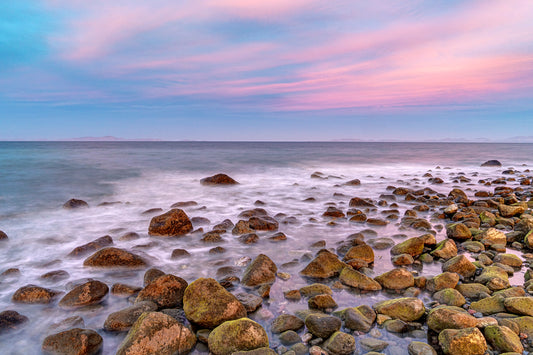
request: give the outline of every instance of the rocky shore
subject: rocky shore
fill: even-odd
[[[443,176],[428,172],[403,185],[389,186],[377,196],[337,194],[337,201],[324,204],[322,213],[307,216],[308,221],[330,227],[333,234],[337,225],[347,225],[355,231],[333,245],[326,236],[308,245],[309,251],[291,261],[276,264],[277,254],[287,254],[291,248],[291,237],[285,234],[284,227],[293,224],[295,218],[282,212],[269,212],[268,201],[257,200],[253,208],[245,209],[237,216],[214,223],[202,216],[191,217],[187,209],[202,211],[197,201],[177,202],[167,211],[157,208],[144,211],[152,218],[145,231],[150,240],[175,242],[191,237],[206,247],[204,252],[219,260],[215,273],[186,279],[183,274],[165,272],[163,267],[154,268],[149,244],[126,249],[122,244],[140,239],[139,233],[130,231],[117,238],[105,236],[77,246],[65,256],[77,261],[80,267],[97,273],[100,277],[69,281],[69,270],[50,270],[34,283],[13,290],[11,300],[14,308],[0,311],[0,341],[29,329],[36,304],[65,312],[65,318],[40,335],[42,352],[48,354],[165,354],[210,353],[217,355],[234,354],[340,355],[357,354],[520,354],[533,352],[533,194],[530,170],[505,168],[497,178],[478,179],[478,173],[448,175],[452,188],[442,192]],[[263,253],[242,256],[232,265],[228,265],[226,244],[230,240],[244,246],[273,244]],[[200,180],[205,189],[246,189],[244,185],[223,173]],[[315,172],[309,178],[336,186],[351,186],[358,190],[365,183],[358,179],[344,179]],[[177,242],[167,257],[174,261],[195,259],[186,246]],[[143,284],[128,284],[105,279],[113,272],[142,276]],[[76,214],[95,207],[82,200],[72,199],[62,206]],[[16,279],[21,273],[16,267],[1,271],[0,282]],[[10,248],[17,242],[0,230],[0,248]],[[127,307],[111,311],[107,306],[113,298],[127,300]],[[479,169],[498,169],[501,163],[489,160]],[[120,344],[111,350],[103,345],[110,337]],[[395,228],[394,236],[380,236],[382,228]],[[95,327],[92,319],[106,319]],[[313,196],[305,198],[306,203],[315,203]],[[54,287],[47,287],[47,280],[54,280]],[[385,271],[377,264],[392,265]],[[299,278],[306,284],[290,283]]]

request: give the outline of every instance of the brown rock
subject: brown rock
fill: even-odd
[[[172,236],[181,236],[186,234],[192,231],[193,227],[191,222],[189,218],[183,210],[179,209],[172,209],[164,214],[157,216],[153,217],[150,223],[149,230],[149,235],[156,236],[161,236],[165,237]]]
[[[310,262],[300,273],[303,276],[314,278],[327,278],[339,275],[340,272],[346,265],[338,259],[336,255],[324,249],[319,251],[317,257]]]
[[[395,290],[399,290],[414,286],[414,277],[411,272],[406,269],[402,268],[397,268],[390,271],[384,273],[376,277],[375,280],[381,284],[385,288]]]
[[[133,286],[120,283],[116,283],[112,285],[111,290],[111,294],[121,297],[128,297],[136,294],[143,288],[141,287]]]
[[[107,331],[128,331],[140,316],[145,312],[156,311],[158,307],[155,303],[148,301],[137,303],[131,306],[113,313],[109,314],[104,324],[104,329]]]
[[[30,320],[26,316],[22,315],[15,311],[11,310],[7,310],[0,313],[0,335],[8,332],[12,330],[16,330],[20,328]]]
[[[108,235],[97,239],[93,241],[78,247],[71,251],[68,255],[73,257],[86,255],[87,254],[92,253],[102,248],[113,244],[113,239]]]
[[[137,303],[147,301],[151,301],[157,304],[161,308],[173,308],[182,306],[184,292],[188,284],[185,280],[176,276],[170,274],[166,274],[157,278],[146,286],[143,290],[140,291],[135,301]]]
[[[11,300],[16,303],[41,304],[46,304],[51,302],[60,292],[55,291],[45,288],[33,285],[28,285],[20,288],[15,292]]]
[[[476,266],[471,262],[463,255],[459,255],[452,258],[445,262],[442,266],[442,270],[445,272],[454,272],[467,278],[474,276],[476,270]]]
[[[145,261],[139,256],[122,249],[112,247],[108,247],[98,251],[89,257],[84,261],[84,266],[112,268],[120,267],[131,268],[143,267],[147,265]]]
[[[51,335],[45,338],[42,345],[42,351],[47,354],[78,355],[91,355],[100,353],[103,343],[103,339],[97,332],[87,329],[74,328],[74,329],[67,330],[56,334]]]
[[[263,254],[260,254],[250,263],[246,269],[242,278],[241,283],[245,286],[251,287],[258,286],[264,284],[270,284],[274,282],[276,278],[277,267],[273,261],[267,256]]]
[[[85,201],[77,199],[72,199],[68,201],[63,205],[64,210],[65,209],[74,209],[83,208],[87,208],[90,206]]]
[[[212,176],[201,179],[200,182],[203,185],[211,186],[214,185],[233,185],[240,184],[232,178],[225,174],[217,174]]]
[[[59,303],[59,306],[63,308],[76,308],[100,303],[110,290],[107,285],[99,281],[90,281],[78,286],[73,289],[62,298]]]
[[[372,248],[368,245],[366,244],[362,244],[353,247],[349,249],[344,258],[345,261],[353,259],[359,259],[364,261],[368,264],[370,264],[374,262],[374,252]]]

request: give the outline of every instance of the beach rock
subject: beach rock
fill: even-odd
[[[253,233],[249,233],[242,235],[237,239],[243,244],[254,244],[258,242],[259,240],[259,238],[257,234]]]
[[[475,281],[479,283],[484,284],[490,289],[494,291],[495,290],[499,290],[504,289],[510,286],[507,272],[503,269],[497,266],[486,266],[482,271],[480,275],[475,278]]]
[[[192,256],[191,255],[187,250],[179,248],[172,250],[171,257],[172,260],[180,259],[188,257]]]
[[[463,329],[447,329],[442,331],[438,336],[439,342],[444,354],[457,355],[463,355],[467,354],[472,355],[484,355],[487,350],[487,345],[484,337],[480,330],[474,327]]]
[[[248,351],[269,346],[269,340],[267,334],[261,325],[247,318],[242,318],[236,320],[226,321],[214,329],[210,334],[208,338],[208,345],[210,353],[217,355],[229,355],[238,351]]]
[[[234,185],[239,184],[237,181],[225,174],[220,174],[220,173],[215,175],[201,179],[200,182],[203,185],[209,186],[218,185]]]
[[[378,313],[386,315],[393,318],[399,319],[406,322],[410,322],[415,321],[422,317],[425,313],[425,309],[424,305],[422,301],[416,298],[412,298],[400,298],[389,300],[382,301],[377,303],[373,305],[374,310]]]
[[[262,348],[258,348],[253,350],[247,351],[238,351],[231,354],[233,355],[278,355],[278,353],[272,349],[268,347],[264,347]]]
[[[450,238],[458,240],[467,240],[472,238],[472,236],[471,232],[467,226],[465,224],[461,223],[453,223],[446,226],[446,233],[448,238]]]
[[[254,229],[251,228],[248,221],[241,220],[240,219],[234,227],[233,226],[232,233],[234,235],[240,235],[252,233],[254,232]]]
[[[286,346],[301,342],[301,339],[299,335],[295,332],[291,330],[289,330],[279,335],[279,339],[282,345],[286,345]]]
[[[480,312],[484,315],[489,315],[498,313],[505,312],[506,309],[504,303],[504,297],[500,295],[496,295],[498,296],[493,296],[484,298],[480,300],[471,303],[470,308],[478,312]]]
[[[493,228],[489,228],[489,229],[483,232],[476,236],[476,239],[480,241],[484,246],[490,246],[499,244],[500,245],[506,245],[507,241],[505,234],[501,231],[497,229]]]
[[[166,273],[159,269],[155,268],[149,268],[145,273],[143,279],[143,283],[145,287],[147,286],[151,283],[156,279],[164,275]]]
[[[260,254],[249,264],[244,273],[241,282],[241,284],[245,286],[250,287],[258,286],[264,284],[273,284],[276,278],[277,267],[273,261],[267,256],[263,254]]]
[[[154,236],[170,237],[171,236],[181,236],[187,234],[193,230],[192,224],[186,213],[180,209],[171,209],[171,210],[161,215],[153,217],[149,226],[149,235]]]
[[[338,317],[322,314],[309,314],[305,319],[305,325],[310,333],[316,336],[316,337],[325,339],[329,337],[334,333],[340,329],[342,325],[342,321]]]
[[[128,297],[137,294],[142,288],[143,287],[134,286],[120,283],[116,283],[112,285],[111,290],[111,294],[121,297]]]
[[[445,329],[462,329],[477,326],[478,320],[463,309],[458,307],[448,306],[439,306],[430,310],[427,319],[428,328],[438,333]]]
[[[501,217],[508,218],[521,215],[523,213],[524,213],[527,208],[527,204],[525,207],[523,204],[513,205],[509,205],[499,204],[498,209],[500,213]]]
[[[330,287],[326,285],[317,283],[312,284],[301,288],[299,290],[302,296],[307,297],[312,297],[321,294],[326,294],[330,295],[333,293]]]
[[[113,239],[107,235],[88,243],[81,246],[77,247],[70,252],[68,256],[74,257],[79,256],[83,256],[87,254],[92,253],[102,248],[113,244]]]
[[[69,200],[63,204],[63,208],[66,209],[72,209],[87,208],[89,207],[88,203],[82,200],[76,199],[71,199]]]
[[[448,199],[450,199],[457,203],[461,203],[466,204],[468,203],[468,198],[466,194],[463,190],[457,188],[453,188],[448,195]]]
[[[344,218],[345,216],[345,214],[339,209],[335,207],[331,206],[327,208],[327,209],[322,215],[323,217],[340,218]]]
[[[504,305],[507,311],[516,314],[520,315],[533,316],[533,297],[510,297],[504,299]]]
[[[127,355],[131,354],[140,355],[163,354],[186,354],[196,345],[196,336],[190,329],[182,324],[172,317],[163,313],[157,312],[145,312],[138,318],[117,350],[117,355]]]
[[[453,257],[457,255],[457,248],[455,242],[451,239],[444,239],[444,240],[438,243],[435,248],[430,254],[430,255],[446,260]]]
[[[482,166],[480,167],[500,167],[503,165],[497,160],[489,160],[480,165]]]
[[[327,351],[331,355],[350,355],[356,350],[356,346],[355,339],[352,335],[339,331],[338,331],[333,334],[326,340],[322,346],[323,349]]]
[[[102,301],[109,291],[107,284],[94,280],[85,283],[74,288],[68,293],[60,300],[59,305],[62,308],[68,309],[82,307],[100,303]]]
[[[55,282],[68,279],[70,275],[67,271],[61,270],[55,270],[46,273],[40,276],[41,279],[51,282]]]
[[[144,302],[139,302],[131,306],[113,313],[109,314],[104,324],[103,328],[107,331],[128,331],[136,321],[140,317],[142,313],[147,312],[156,311],[158,307],[154,302],[148,301],[142,301]]]
[[[446,288],[437,292],[432,296],[434,300],[442,304],[445,304],[451,306],[455,306],[459,307],[463,306],[466,302],[465,298],[460,292],[455,289],[451,288]]]
[[[28,317],[22,315],[15,311],[11,310],[7,310],[0,313],[0,335],[4,334],[10,331],[16,330],[21,328],[29,321]]]
[[[437,275],[427,281],[426,285],[426,289],[431,292],[436,292],[448,288],[455,288],[459,281],[460,277],[457,273],[448,272],[444,272],[444,273]]]
[[[240,293],[235,294],[235,296],[243,305],[248,313],[251,313],[258,309],[262,304],[263,300],[261,297],[256,296],[252,294],[242,292]]]
[[[266,217],[252,217],[248,220],[248,224],[251,229],[258,231],[274,231],[278,229],[279,224],[275,219],[268,217],[264,216]]]
[[[90,355],[97,354],[101,351],[103,344],[103,339],[97,332],[87,329],[74,328],[72,329],[48,336],[43,341],[42,346],[42,350],[45,354],[64,355]]]
[[[108,247],[99,250],[85,260],[83,266],[110,268],[136,268],[143,267],[147,265],[143,258],[126,250],[113,247]]]
[[[459,284],[455,287],[464,297],[472,299],[479,299],[491,294],[493,292],[484,285],[479,283],[470,283],[466,284],[462,283],[463,284]]]
[[[359,341],[362,348],[363,349],[368,351],[373,352],[376,354],[375,352],[379,352],[385,349],[389,346],[389,343],[385,341],[373,338],[364,338]]]
[[[183,296],[188,284],[184,279],[171,274],[167,274],[157,278],[150,283],[143,289],[139,293],[134,303],[149,301],[156,303],[159,308],[170,308],[181,307],[183,303]]]
[[[355,308],[349,308],[345,309],[342,313],[342,318],[345,323],[345,327],[351,330],[356,331],[369,332],[372,326],[376,319],[376,314],[372,308],[366,305],[362,305]]]
[[[303,276],[314,278],[328,278],[339,275],[341,271],[346,265],[338,259],[336,255],[324,249],[319,252],[315,259],[314,259],[299,273]]]
[[[523,346],[518,335],[509,328],[505,326],[494,325],[485,327],[483,331],[486,339],[491,346],[496,350],[502,353],[511,352],[522,354],[524,350]]]
[[[360,244],[362,245],[358,245],[351,247],[345,255],[344,260],[347,261],[353,259],[357,259],[362,260],[368,264],[370,264],[374,262],[374,252],[372,248],[368,245],[366,244]]]
[[[454,272],[466,278],[473,277],[476,271],[476,266],[471,262],[463,255],[458,255],[446,261],[442,266],[442,271],[447,272]]]
[[[411,272],[406,269],[402,268],[395,268],[376,277],[375,280],[381,284],[383,288],[394,290],[399,290],[414,286],[414,277]]]
[[[12,297],[12,301],[16,303],[37,304],[46,304],[51,302],[59,293],[59,292],[49,289],[34,285],[27,285],[20,288],[16,291]]]
[[[209,278],[199,278],[193,282],[186,288],[183,299],[183,306],[187,319],[196,324],[205,328],[211,329],[216,327],[226,321],[233,320],[246,317],[247,313],[245,308],[237,298],[221,286],[216,280]]]
[[[4,241],[9,239],[6,233],[0,230],[0,241]]]
[[[296,331],[300,329],[304,326],[304,321],[297,317],[293,315],[287,314],[282,314],[275,319],[272,323],[271,329],[272,333],[277,334],[290,330]]]
[[[424,240],[417,237],[413,238],[410,238],[400,243],[395,245],[389,252],[393,255],[408,254],[412,256],[412,257],[416,257],[422,254],[424,249]]]
[[[408,351],[409,355],[437,355],[437,353],[434,348],[429,345],[429,344],[417,341],[413,341],[409,344],[408,349]]]
[[[322,295],[318,295],[311,297],[308,301],[308,306],[311,310],[312,309],[324,310],[337,308],[337,304],[331,295],[327,295],[323,294]]]
[[[364,199],[357,197],[355,197],[350,200],[349,205],[351,207],[375,207],[375,205],[368,199]]]
[[[391,261],[394,266],[403,266],[412,265],[414,262],[414,260],[412,256],[408,254],[399,254],[401,255],[396,255],[391,258]]]
[[[500,263],[514,268],[521,268],[523,263],[521,258],[516,255],[512,254],[498,254],[494,257],[493,261],[496,263]]]
[[[345,183],[344,185],[351,186],[359,186],[361,183],[359,179],[355,179],[351,180]]]
[[[339,281],[343,284],[352,287],[365,291],[378,291],[382,289],[381,285],[376,281],[360,272],[349,268],[344,268],[341,272],[339,277]]]

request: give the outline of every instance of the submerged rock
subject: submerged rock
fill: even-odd
[[[143,258],[137,255],[122,249],[112,247],[108,247],[98,251],[89,257],[84,262],[84,266],[111,268],[134,268],[143,267],[147,265]]]
[[[218,326],[209,334],[208,341],[209,351],[215,355],[229,355],[238,351],[248,351],[269,346],[269,340],[266,332],[261,325],[247,318],[242,318],[237,320],[227,321]]]
[[[47,354],[53,354],[78,355],[76,354],[89,355],[97,354],[101,351],[103,344],[103,339],[97,332],[87,329],[74,328],[55,334],[46,337],[42,344],[42,351]]]
[[[89,207],[88,203],[82,200],[76,199],[71,199],[64,203],[63,208],[66,209],[72,209],[87,208]]]
[[[352,354],[356,350],[356,346],[355,339],[352,335],[339,331],[337,331],[326,340],[322,346],[329,354],[334,355],[347,355]]]
[[[201,179],[200,182],[203,185],[209,186],[218,185],[234,185],[239,184],[237,181],[225,174],[220,174],[220,173],[215,175]]]
[[[193,229],[192,223],[187,215],[183,210],[179,209],[173,209],[161,215],[153,217],[150,223],[149,228],[149,235],[154,236],[170,237],[173,236],[181,236],[186,234],[192,231]]]
[[[21,328],[25,324],[29,321],[28,317],[22,315],[15,311],[11,310],[7,310],[0,313],[0,335],[1,335],[10,331],[16,330]]]
[[[482,166],[480,167],[501,167],[502,165],[500,161],[496,160],[489,160],[480,165]]]
[[[96,251],[102,248],[113,244],[113,239],[107,235],[90,242],[81,246],[77,247],[71,251],[68,255],[71,256],[82,256]]]
[[[337,317],[324,314],[309,314],[305,319],[305,324],[309,332],[319,338],[327,338],[340,329],[342,325],[342,321]]]
[[[373,324],[376,319],[376,314],[372,308],[366,305],[362,305],[355,308],[347,308],[342,312],[341,316],[345,323],[345,327],[352,330],[356,331],[369,332]]]
[[[51,302],[59,293],[59,292],[38,286],[32,285],[28,285],[20,288],[16,291],[12,297],[12,301],[16,303],[39,304],[46,304]]]
[[[293,315],[287,314],[282,314],[275,319],[272,324],[271,329],[272,333],[276,334],[284,332],[290,330],[296,331],[300,329],[304,326],[304,321],[297,317]]]
[[[128,331],[140,316],[145,312],[156,311],[158,307],[156,304],[150,301],[144,301],[135,304],[131,306],[113,313],[109,314],[104,324],[104,329],[108,331]]]

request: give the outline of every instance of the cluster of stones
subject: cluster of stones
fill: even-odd
[[[380,328],[398,334],[428,329],[429,344],[413,340],[407,350],[410,354],[436,354],[436,349],[446,354],[520,353],[532,346],[533,332],[533,270],[527,268],[524,285],[511,286],[509,276],[532,261],[533,254],[522,254],[526,261],[509,252],[508,248],[526,251],[533,248],[533,224],[531,191],[498,185],[493,193],[477,192],[473,201],[463,190],[454,189],[447,195],[439,194],[430,189],[413,190],[405,187],[394,187],[378,201],[355,197],[350,200],[350,210],[346,213],[332,206],[323,214],[333,222],[348,215],[353,223],[368,222],[367,215],[379,206],[395,209],[400,202],[414,205],[399,222],[399,226],[422,231],[420,236],[407,239],[397,244],[386,238],[365,239],[365,233],[352,234],[334,249],[320,249],[299,273],[311,283],[303,288],[285,290],[285,298],[290,301],[307,300],[307,309],[275,317],[267,329],[247,317],[259,308],[278,278],[285,279],[291,276],[281,272],[268,256],[261,254],[249,262],[242,275],[225,278],[200,278],[190,283],[178,276],[152,268],[145,272],[143,287],[120,284],[108,285],[96,279],[75,286],[67,293],[34,285],[23,286],[12,295],[13,303],[56,303],[65,310],[80,309],[104,302],[109,293],[132,298],[133,305],[109,315],[102,326],[106,332],[127,333],[116,354],[186,354],[201,343],[213,354],[351,354],[360,349],[376,353],[386,350],[390,343],[380,340]],[[71,317],[57,325],[57,332],[46,337],[42,344],[43,352],[53,354],[95,354],[102,351],[103,339],[95,330],[85,329],[82,317]],[[113,240],[108,235],[76,248],[69,255],[73,257],[86,256],[83,266],[103,268],[148,268],[148,262],[141,256],[126,250],[113,247]],[[252,243],[257,231],[278,231],[278,222],[261,207],[241,213],[239,222],[225,221],[203,235],[204,242],[220,241],[220,236],[230,230],[245,243]],[[181,236],[194,232],[192,222],[183,210],[176,208],[151,219],[149,235],[162,237]],[[399,297],[373,304],[339,309],[334,297],[334,289],[346,289],[363,293],[384,291]],[[14,311],[0,312],[0,332],[12,331],[25,325],[29,318]],[[390,248],[391,260],[395,268],[380,275],[373,276],[374,250]],[[441,261],[442,273],[431,277],[419,276],[411,267]],[[233,179],[220,175],[203,180],[201,184],[237,184]],[[437,242],[435,230],[440,223],[446,223],[444,240]],[[65,203],[65,208],[88,207],[77,199]],[[230,293],[233,283],[239,283],[248,292]],[[424,291],[434,299],[425,305],[419,297]],[[418,212],[432,212],[431,221],[417,217]],[[68,273],[54,272],[46,277],[68,278]],[[385,223],[390,223],[397,214],[389,210]],[[172,252],[179,258],[187,255],[184,249]],[[271,240],[285,240],[281,232]],[[350,185],[359,185],[359,180],[351,180]],[[0,239],[7,240],[7,236],[0,231]],[[326,178],[318,173],[313,178]],[[267,330],[274,335],[269,340]]]

